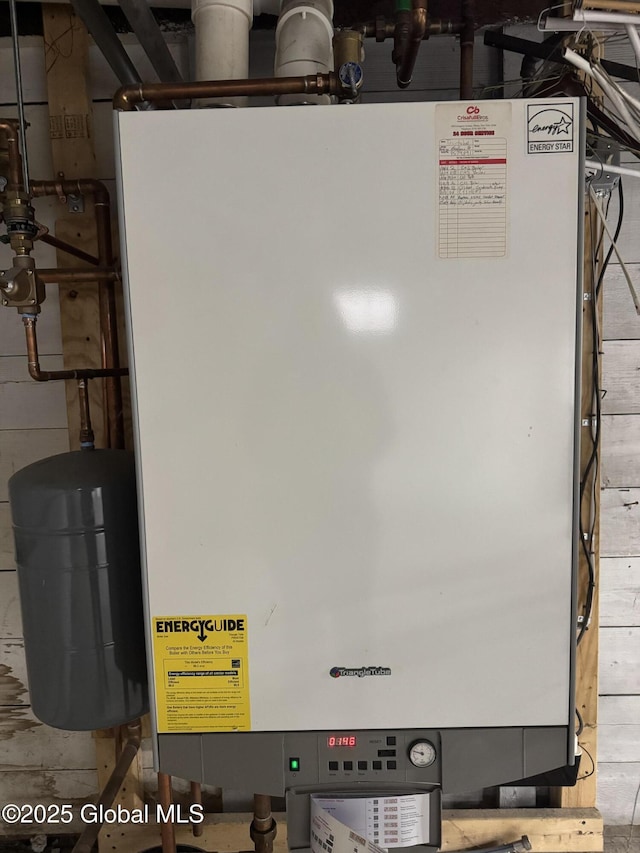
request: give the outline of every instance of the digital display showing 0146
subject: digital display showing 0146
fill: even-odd
[[[357,738],[353,735],[332,735],[327,737],[327,745],[329,748],[338,747],[355,747],[357,744]]]

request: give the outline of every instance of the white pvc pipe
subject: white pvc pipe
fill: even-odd
[[[640,36],[635,26],[630,24],[626,26],[626,31],[636,56],[637,61],[640,61]]]
[[[284,0],[281,10],[276,32],[276,53],[274,71],[275,77],[301,76],[327,73],[333,70],[333,4],[332,0]],[[279,99],[279,104],[330,103],[329,96],[303,96],[284,96]]]
[[[623,13],[602,12],[595,10],[575,10],[572,20],[587,24],[594,24],[601,23],[617,25],[622,29],[628,24],[638,26],[638,15]]]
[[[588,168],[596,170],[599,172],[608,173],[619,175],[635,177],[636,179],[640,179],[640,169],[633,169],[628,167],[616,166],[602,163],[596,160],[586,159],[585,164]]]
[[[208,80],[245,79],[249,77],[249,33],[253,20],[253,0],[193,0],[192,15],[195,31],[195,75],[197,81]],[[239,106],[247,103],[244,97],[225,101]]]

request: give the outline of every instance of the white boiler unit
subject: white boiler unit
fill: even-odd
[[[126,112],[117,115],[121,211],[143,537],[148,637],[157,757],[162,771],[213,784],[277,795],[287,790],[430,785],[452,792],[505,783],[573,763],[576,527],[577,353],[581,317],[582,125],[579,101],[560,99],[308,107]]]

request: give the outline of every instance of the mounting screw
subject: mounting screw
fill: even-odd
[[[8,305],[8,301],[6,299],[2,299],[2,303],[5,307],[6,306]]]
[[[36,304],[36,300],[35,298],[30,300],[30,304]]]
[[[586,292],[584,293],[583,294],[583,301],[590,301],[591,299],[592,298],[590,293]]]
[[[29,276],[33,275],[33,271],[29,269],[28,271],[27,269],[27,275]]]

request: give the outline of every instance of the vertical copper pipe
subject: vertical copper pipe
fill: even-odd
[[[93,449],[95,445],[94,434],[92,428],[90,413],[89,392],[89,380],[83,378],[78,380],[78,390],[80,410],[80,445],[82,450]]]
[[[8,160],[9,168],[7,189],[11,191],[20,191],[23,189],[22,180],[22,161],[19,146],[19,137],[18,122],[8,119],[4,119],[0,121],[0,131],[4,132],[6,136]]]
[[[258,794],[254,794],[254,815],[250,829],[250,835],[254,843],[256,853],[273,853],[274,842],[276,835],[277,827],[271,811],[271,797],[268,795]]]
[[[192,804],[202,806],[202,793],[201,784],[197,782],[191,781],[190,786]],[[203,833],[203,826],[199,823],[192,823],[192,831],[194,836],[199,838]]]
[[[469,100],[473,98],[473,58],[475,31],[473,0],[462,0],[461,12],[462,22],[462,26],[460,34],[461,55],[460,56],[460,98],[463,100]]]
[[[165,815],[169,815],[172,802],[171,776],[160,772],[158,774],[158,787],[159,801]],[[170,818],[166,821],[161,821],[161,828],[162,853],[176,853],[175,827]]]
[[[115,287],[113,281],[104,281],[99,288],[100,325],[104,348],[103,367],[107,369],[119,368],[119,361],[117,321],[115,294]],[[105,379],[107,402],[107,411],[108,431],[111,447],[124,448],[124,428],[121,383],[117,376]],[[97,229],[98,255],[100,265],[106,267],[113,266],[110,207],[108,199],[101,193],[95,193],[95,213]]]
[[[94,200],[99,265],[103,268],[111,268],[114,262],[111,228],[111,219],[109,194],[103,182],[90,179],[81,179],[76,181],[44,181],[32,182],[31,191],[35,197],[75,193],[92,195]],[[118,371],[120,365],[119,358],[115,288],[113,280],[104,278],[100,283],[99,296],[100,328],[102,348],[102,369]],[[108,446],[116,448],[124,448],[124,426],[121,381],[117,373],[105,379],[106,400],[105,423],[105,433],[108,438]],[[78,271],[80,279],[82,272]]]
[[[397,65],[397,83],[400,88],[407,88],[411,82],[415,65],[420,47],[427,31],[427,0],[412,0],[411,24],[410,37],[404,48],[404,54],[400,57],[400,61]]]

